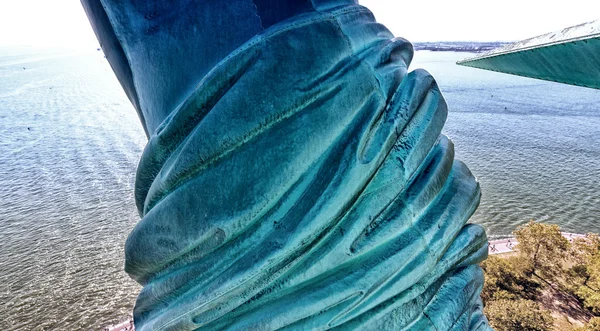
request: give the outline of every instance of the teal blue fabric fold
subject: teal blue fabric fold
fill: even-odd
[[[423,70],[407,71],[414,52],[410,43],[394,36],[364,7],[352,4],[300,14],[270,26],[234,50],[206,73],[152,133],[137,170],[136,199],[142,218],[126,242],[126,271],[144,286],[134,309],[136,330],[489,330],[479,297],[484,277],[477,264],[487,257],[487,239],[481,226],[465,224],[478,205],[480,194],[479,184],[463,163],[454,160],[453,144],[441,133],[447,114],[446,104],[433,78]]]

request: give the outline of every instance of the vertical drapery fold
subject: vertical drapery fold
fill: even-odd
[[[150,37],[127,36],[137,23],[128,21],[128,3],[109,6],[130,59],[140,104],[149,119],[151,135],[139,165],[136,184],[136,199],[142,218],[126,242],[126,271],[144,286],[133,311],[137,330],[327,330],[488,330],[479,295],[484,279],[478,264],[487,256],[487,240],[481,226],[465,225],[479,203],[480,187],[465,165],[454,159],[453,145],[441,132],[448,110],[434,79],[425,70],[407,71],[414,52],[410,43],[394,36],[365,8],[350,1],[312,1],[312,9],[291,14],[250,32],[253,36],[209,64],[205,58],[182,52],[185,63],[201,63],[183,76],[163,77],[153,70],[176,67],[178,62],[167,59],[159,65],[143,41]],[[206,1],[207,5],[225,5],[222,1]],[[175,49],[184,48],[175,36]],[[166,34],[179,34],[175,27]],[[257,12],[267,10],[258,3]],[[178,21],[174,13],[168,20]]]

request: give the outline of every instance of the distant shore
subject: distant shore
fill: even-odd
[[[500,47],[510,44],[509,42],[414,42],[413,45],[415,50],[418,51],[426,50],[433,51],[441,51],[464,52],[468,52],[477,53],[486,52],[494,49]]]

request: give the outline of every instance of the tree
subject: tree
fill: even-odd
[[[575,238],[572,244],[570,253],[577,263],[583,264],[588,263],[591,259],[599,254],[600,250],[600,235],[592,233],[588,233],[584,238]]]
[[[484,311],[492,327],[497,331],[548,331],[552,330],[553,324],[553,318],[548,310],[541,309],[536,302],[529,300],[503,300],[490,301],[485,307]]]
[[[569,243],[567,239],[561,235],[559,226],[539,223],[532,221],[518,228],[514,233],[518,242],[517,248],[520,254],[531,267],[531,272],[542,279],[542,275],[552,276],[562,269],[562,261],[564,261],[568,251]]]
[[[571,245],[570,255],[572,266],[570,270],[572,276],[583,278],[583,285],[590,286],[590,283],[597,283],[600,278],[600,237],[596,234],[587,234],[585,238],[576,238]],[[592,290],[598,291],[599,287],[595,285]]]
[[[589,234],[584,238],[579,238],[574,240],[570,254],[572,266],[569,270],[570,277],[568,286],[573,293],[583,301],[585,307],[595,314],[600,314],[600,237],[596,234]]]
[[[582,327],[573,330],[576,331],[596,331],[600,330],[600,317],[593,317],[588,323]]]
[[[525,270],[523,270],[524,263],[522,258],[518,256],[514,256],[503,258],[496,256],[489,256],[487,260],[480,264],[485,273],[485,281],[481,295],[484,303],[494,300],[506,299],[510,300],[514,300],[522,298],[531,299],[535,298],[539,284],[535,282],[529,277],[527,277]]]

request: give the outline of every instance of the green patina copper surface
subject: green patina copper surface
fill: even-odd
[[[596,21],[569,28],[556,32],[525,40],[473,58],[460,61],[456,64],[477,68],[528,77],[593,88],[600,89],[600,21]]]
[[[142,218],[126,241],[126,271],[143,286],[133,313],[137,330],[489,330],[479,297],[484,275],[477,264],[487,257],[487,238],[481,226],[465,224],[479,203],[480,186],[464,164],[454,159],[453,144],[441,133],[447,114],[446,104],[433,78],[424,70],[407,71],[414,52],[410,43],[394,36],[365,8],[351,0],[293,1],[150,1],[84,0],[84,6],[114,70],[139,114],[150,139],[139,164],[136,182],[136,199]]]

